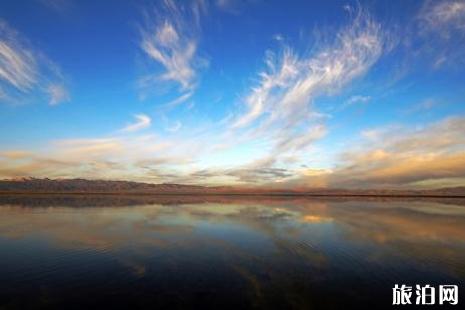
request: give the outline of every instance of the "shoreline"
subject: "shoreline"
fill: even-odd
[[[343,198],[358,197],[377,198],[375,197],[385,198],[457,198],[455,199],[465,198],[465,194],[452,195],[428,194],[423,195],[421,194],[371,194],[356,193],[352,194],[324,193],[242,193],[226,192],[222,193],[202,192],[167,192],[163,193],[137,192],[114,192],[110,191],[104,192],[62,192],[52,191],[48,192],[10,191],[0,191],[0,196],[6,196],[11,195],[24,196],[29,195],[33,196],[46,195],[51,195],[56,196],[61,195],[82,196],[86,195],[123,196],[133,195],[150,196],[228,196],[263,197],[298,197],[302,198],[307,197],[339,197]]]

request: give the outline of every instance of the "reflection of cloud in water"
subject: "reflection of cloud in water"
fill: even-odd
[[[189,204],[156,204],[132,206],[78,208],[54,207],[0,206],[0,237],[10,239],[42,238],[58,248],[89,248],[113,254],[138,277],[147,273],[147,261],[155,254],[171,253],[173,260],[180,259],[181,255],[191,255],[208,256],[209,251],[214,251],[216,259],[233,264],[235,270],[246,277],[258,295],[260,290],[254,282],[254,269],[257,265],[270,277],[279,277],[276,266],[286,265],[292,262],[305,265],[307,269],[323,270],[330,267],[328,259],[332,254],[327,251],[327,243],[342,244],[349,247],[362,246],[373,248],[372,253],[367,257],[357,257],[369,261],[382,261],[396,253],[406,259],[428,264],[442,264],[452,272],[462,274],[464,265],[456,262],[465,260],[465,207],[427,202],[332,201],[301,199],[275,199],[255,200],[248,198],[244,201],[237,200],[220,203],[208,202]]]
[[[61,207],[57,208],[18,208],[1,206],[0,211],[0,233],[1,237],[17,238],[40,237],[57,244],[61,247],[87,247],[105,250],[109,250],[130,245],[135,241],[138,245],[157,246],[164,246],[167,242],[161,237],[165,235],[184,234],[190,231],[191,227],[184,225],[165,225],[158,220],[159,213],[156,207],[150,206],[143,206],[139,208],[97,208],[77,209]]]
[[[348,240],[355,243],[375,243],[377,251],[368,259],[380,261],[386,260],[384,256],[386,252],[392,251],[397,255],[414,260],[426,266],[441,266],[458,276],[465,276],[465,264],[457,264],[458,261],[465,261],[465,212],[465,208],[447,205],[415,203],[404,204],[400,203],[386,204],[380,203],[362,204],[348,203],[331,209],[331,214],[346,231]]]

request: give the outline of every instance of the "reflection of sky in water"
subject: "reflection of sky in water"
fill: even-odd
[[[13,205],[0,206],[0,277],[10,284],[3,291],[4,298],[14,300],[19,291],[37,291],[37,287],[48,287],[53,293],[56,287],[84,290],[91,287],[96,292],[111,290],[129,292],[136,288],[144,292],[151,289],[176,296],[198,296],[197,286],[208,295],[213,292],[218,296],[238,296],[236,302],[261,305],[287,305],[295,302],[300,306],[328,302],[325,296],[333,293],[370,302],[372,296],[388,296],[393,283],[462,283],[465,276],[465,206],[424,202],[331,202],[304,200],[258,201],[245,202],[162,205],[158,204],[129,206],[72,208],[68,207],[33,207]],[[68,296],[69,292],[60,291],[59,296]],[[40,299],[46,293],[37,293]]]

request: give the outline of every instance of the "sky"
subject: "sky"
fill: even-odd
[[[164,183],[248,186],[280,188],[428,188],[465,186],[465,1],[277,1],[253,0],[133,1],[20,0],[0,2],[0,179],[29,177],[106,179]]]

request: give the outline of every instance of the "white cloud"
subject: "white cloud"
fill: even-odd
[[[290,50],[286,50],[283,55],[277,71],[276,70],[276,66],[274,62],[273,55],[269,54],[266,60],[266,64],[271,72],[262,72],[258,75],[262,78],[259,86],[252,89],[251,94],[246,99],[247,111],[234,122],[233,127],[240,128],[248,125],[256,119],[266,112],[267,107],[272,105],[274,97],[273,91],[285,88],[290,88],[289,82],[299,74],[299,61],[296,57]]]
[[[273,37],[273,39],[279,42],[285,41],[284,40],[284,36],[282,34],[278,33],[279,34],[275,34]]]
[[[19,101],[27,96],[31,98],[38,94],[45,92],[51,96],[50,104],[54,104],[64,100],[69,100],[69,96],[62,82],[62,76],[58,67],[44,56],[41,52],[36,50],[12,28],[4,21],[0,19],[0,79],[1,99],[12,102]]]
[[[365,103],[371,100],[371,97],[369,96],[368,96],[357,95],[353,96],[347,100],[347,104],[351,105],[357,103]]]
[[[178,129],[181,129],[182,125],[183,124],[179,121],[176,121],[174,125],[170,127],[167,128],[167,131],[174,133],[180,130]]]
[[[66,102],[70,100],[69,94],[67,90],[63,85],[57,84],[53,84],[49,85],[47,90],[50,97],[49,104],[52,105],[57,105],[61,103]]]
[[[191,98],[193,94],[193,92],[188,92],[184,94],[183,94],[177,98],[169,102],[164,106],[168,108],[173,108],[177,106]]]
[[[172,80],[178,82],[182,87],[182,89],[192,89],[195,73],[192,63],[197,47],[197,43],[193,40],[188,40],[181,42],[176,30],[172,27],[174,26],[167,21],[157,32],[153,37],[145,37],[141,46],[148,56],[160,63],[165,67],[166,72],[158,76],[162,80]]]
[[[433,98],[427,98],[405,109],[403,112],[405,115],[416,113],[429,111],[435,108],[436,108],[442,104],[444,104]]]
[[[452,67],[463,66],[465,63],[464,59],[465,41],[465,1],[444,0],[446,1],[426,1],[419,11],[416,21],[417,33],[418,37],[411,38],[407,36],[408,40],[413,41],[418,40],[419,48],[414,57],[421,55],[428,56],[427,60],[430,62],[433,69],[439,69],[445,67]]]
[[[120,130],[123,132],[133,132],[141,130],[150,127],[151,123],[151,118],[148,116],[144,114],[138,114],[134,116],[136,120],[134,123],[128,125],[122,129]]]
[[[4,22],[0,20],[0,78],[5,82],[23,93],[33,88],[37,81],[38,75],[38,70],[35,58],[32,51],[29,50],[18,41],[16,33]]]
[[[239,130],[247,131],[243,134],[265,145],[268,150],[267,153],[277,157],[290,156],[303,156],[312,148],[312,144],[326,135],[327,129],[324,122],[328,116],[317,111],[312,102],[320,96],[334,94],[355,79],[363,76],[382,55],[387,41],[379,23],[375,22],[366,12],[360,10],[355,13],[352,22],[337,33],[333,42],[321,47],[315,53],[303,56],[299,55],[288,46],[279,57],[269,51],[265,60],[267,69],[259,74],[260,81],[244,99],[244,111],[236,116],[231,123],[232,132]],[[369,100],[361,97],[353,100]]]
[[[465,1],[432,1],[426,3],[420,13],[420,19],[424,20],[431,31],[441,32],[442,35],[448,36],[453,29],[459,30],[465,32]]]
[[[367,103],[371,100],[371,98],[370,96],[354,95],[355,96],[351,96],[348,100],[343,103],[342,108],[346,108],[355,104],[362,103],[360,104]]]
[[[251,93],[246,99],[247,110],[234,123],[233,127],[245,127],[261,116],[268,115],[268,120],[284,121],[285,124],[294,123],[307,117],[307,107],[317,95],[333,93],[354,79],[364,74],[377,60],[382,54],[384,43],[380,25],[374,21],[365,12],[359,12],[352,24],[341,31],[336,36],[336,41],[319,52],[309,57],[299,57],[290,49],[286,50],[279,61],[275,60],[273,55],[267,57],[266,62],[268,70],[260,73],[261,81],[257,87],[253,88]]]
[[[141,31],[142,39],[140,43],[140,47],[150,60],[154,61],[163,67],[163,72],[158,71],[145,76],[140,80],[140,86],[145,89],[150,88],[161,81],[178,83],[182,92],[191,91],[195,88],[197,80],[197,71],[205,62],[197,56],[198,46],[198,25],[200,16],[205,10],[205,4],[201,1],[196,1],[192,2],[190,7],[183,6],[183,4],[168,0],[166,0],[157,11],[147,17],[147,24]]]

